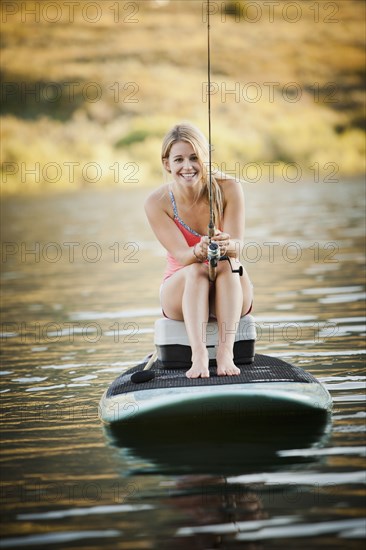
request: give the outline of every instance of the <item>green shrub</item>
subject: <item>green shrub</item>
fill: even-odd
[[[149,135],[149,131],[140,129],[141,130],[134,130],[130,132],[125,136],[116,142],[115,147],[118,148],[127,147],[135,143],[139,143],[145,141],[145,140]]]

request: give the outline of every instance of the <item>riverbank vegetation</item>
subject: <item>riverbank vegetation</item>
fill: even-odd
[[[2,143],[2,189],[4,193],[52,189],[75,189],[84,186],[135,185],[156,185],[161,182],[160,145],[163,134],[177,121],[190,120],[207,132],[207,55],[205,3],[198,0],[113,2],[101,1],[95,2],[19,2],[3,3],[1,139]],[[212,123],[213,159],[217,167],[251,182],[285,179],[292,181],[308,178],[314,181],[330,181],[362,175],[365,167],[364,70],[365,3],[359,0],[327,2],[246,2],[211,2]]]

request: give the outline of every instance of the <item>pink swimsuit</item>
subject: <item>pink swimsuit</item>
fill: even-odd
[[[200,242],[202,236],[197,232],[191,228],[179,217],[175,200],[174,196],[172,191],[169,192],[174,214],[174,221],[177,226],[185,238],[189,248]],[[177,261],[169,252],[167,255],[167,266],[163,278],[163,282],[171,276],[176,272],[184,267],[180,264]]]
[[[202,236],[197,232],[191,228],[179,217],[175,200],[174,196],[172,191],[169,192],[172,204],[174,215],[174,221],[177,226],[186,239],[187,244],[191,247],[200,241]],[[176,260],[169,252],[167,255],[167,266],[164,275],[162,284],[160,288],[160,296],[164,282],[176,272],[184,267],[176,261]],[[245,315],[249,314],[252,309],[252,304],[248,311]],[[164,317],[167,317],[163,311],[162,310]]]

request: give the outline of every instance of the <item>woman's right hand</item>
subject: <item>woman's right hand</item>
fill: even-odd
[[[194,247],[195,256],[199,258],[199,260],[203,262],[207,260],[209,239],[207,236],[203,236],[200,240]]]

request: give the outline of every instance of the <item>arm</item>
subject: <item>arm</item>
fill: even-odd
[[[184,237],[168,213],[166,207],[166,196],[162,192],[160,188],[148,196],[145,202],[145,211],[151,227],[157,238],[164,248],[183,266],[192,264],[198,261],[193,252],[193,247],[189,247]]]
[[[228,234],[230,237],[229,245],[227,249],[227,254],[231,257],[240,258],[242,250],[244,238],[245,214],[245,205],[243,189],[240,182],[236,180],[230,179],[223,182],[222,186],[224,193],[224,212],[222,228],[223,233]]]

